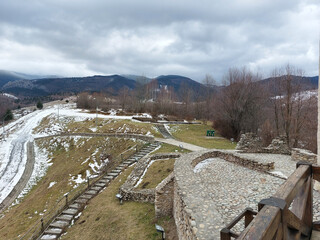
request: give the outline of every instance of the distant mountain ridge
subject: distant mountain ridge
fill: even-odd
[[[115,95],[119,94],[119,90],[125,87],[129,89],[134,89],[139,84],[147,84],[156,79],[159,88],[165,86],[173,89],[178,96],[183,94],[181,90],[182,87],[190,89],[196,94],[200,96],[204,93],[206,87],[202,84],[187,77],[178,75],[162,75],[155,78],[150,78],[142,76],[132,75],[116,75],[102,76],[100,75],[84,77],[70,77],[66,78],[60,77],[41,78],[41,76],[36,76],[0,70],[0,90],[18,96],[29,96],[33,97],[67,93],[77,93],[85,91],[93,92],[100,91],[106,92]],[[301,81],[303,84],[303,90],[316,89],[318,86],[318,76],[314,77],[304,77]],[[256,83],[270,89],[274,86],[277,79],[271,78],[267,78]],[[215,92],[218,91],[224,87],[213,86],[211,91]],[[31,79],[32,77],[36,77],[36,79]]]
[[[27,80],[44,78],[53,77],[57,77],[57,76],[39,75],[33,75],[22,73],[10,71],[4,70],[0,70],[0,89],[6,84],[9,82],[13,82],[19,80]]]

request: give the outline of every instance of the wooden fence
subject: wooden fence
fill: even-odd
[[[241,240],[273,240],[284,239],[282,240],[301,239],[310,239],[312,230],[320,230],[320,222],[313,222],[313,180],[320,181],[320,166],[312,165],[308,163],[299,162],[295,171],[277,191],[272,197],[262,200],[258,205],[258,212],[254,218],[255,212],[247,210],[241,214],[230,224],[219,233],[222,240],[229,240],[233,238]],[[232,231],[232,227],[238,223],[244,216],[246,218],[244,231],[239,234]]]

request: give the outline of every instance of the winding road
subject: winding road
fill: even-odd
[[[10,134],[0,144],[1,157],[0,162],[0,211],[14,200],[24,188],[30,177],[33,169],[34,161],[34,157],[27,154],[27,142],[33,142],[32,129],[37,126],[40,120],[44,117],[52,113],[53,109],[49,109],[31,113],[6,126],[8,132],[10,128]]]

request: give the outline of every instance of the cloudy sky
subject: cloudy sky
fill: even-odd
[[[320,0],[191,0],[163,0],[159,1],[145,0],[31,0],[24,1],[16,0],[4,1],[0,1],[0,69],[33,74],[51,74],[63,76],[83,76],[97,74],[129,74],[144,75],[150,77],[167,74],[179,74],[201,81],[206,74],[210,74],[219,82],[229,68],[245,66],[267,77],[273,69],[289,63],[304,70],[307,76],[318,75],[320,6]]]

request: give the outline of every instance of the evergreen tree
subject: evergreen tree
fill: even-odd
[[[40,100],[36,103],[38,104],[36,105],[38,109],[42,109],[43,107],[43,105],[41,101]]]
[[[13,119],[13,115],[10,109],[7,109],[6,114],[4,116],[4,121],[8,121]]]

